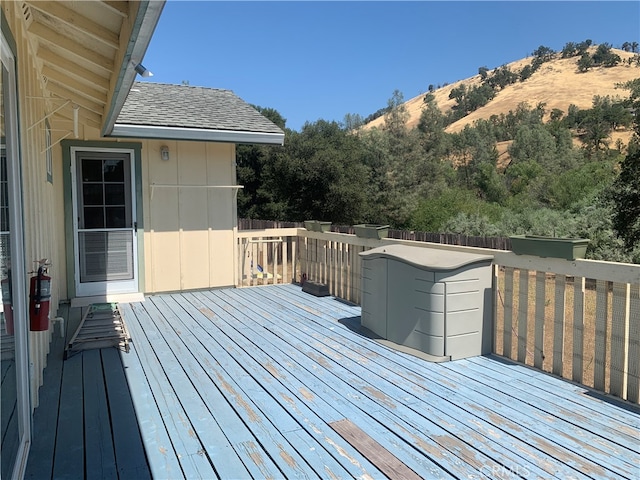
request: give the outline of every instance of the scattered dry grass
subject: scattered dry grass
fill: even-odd
[[[582,109],[591,108],[594,96],[628,97],[628,91],[616,88],[616,84],[635,79],[640,77],[640,67],[624,64],[609,68],[595,68],[584,73],[579,73],[576,64],[577,58],[562,59],[558,58],[546,63],[528,79],[508,86],[498,93],[491,102],[449,126],[446,131],[452,133],[461,131],[465,125],[470,124],[479,119],[487,119],[493,115],[506,114],[525,101],[532,107],[543,102],[548,116],[553,109],[559,109],[566,113],[571,103]],[[448,98],[451,90],[463,84],[467,86],[479,85],[481,81],[479,75],[462,80],[433,91],[437,105],[441,111],[448,112],[455,105],[455,101]],[[404,104],[409,114],[408,127],[413,128],[418,124],[423,105],[424,93],[409,100]],[[610,140],[612,147],[619,137],[626,146],[632,134],[631,130],[615,132]],[[532,56],[507,64],[511,71],[516,72],[531,63]],[[365,128],[380,127],[384,126],[384,117],[379,117],[365,126]],[[624,61],[635,54],[616,49],[612,49]]]

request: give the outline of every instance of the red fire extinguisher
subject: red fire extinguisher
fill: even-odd
[[[49,313],[51,290],[51,277],[47,276],[47,267],[46,260],[40,260],[39,267],[35,276],[31,277],[30,282],[30,331],[45,331],[49,329]]]
[[[11,271],[9,268],[7,272],[7,277],[1,280],[1,290],[2,294],[3,310],[5,322],[5,330],[7,335],[14,335],[14,329],[13,310],[12,299],[11,276]]]

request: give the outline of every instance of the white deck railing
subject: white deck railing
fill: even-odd
[[[418,247],[494,255],[494,352],[498,354],[636,403],[640,401],[640,265],[586,260],[567,261],[560,259],[517,255],[512,252],[391,239],[363,239],[349,234],[309,232],[303,228],[238,231],[239,267],[237,286],[298,282],[303,278],[328,285],[331,295],[359,304],[360,300],[360,251],[392,243],[400,243]]]

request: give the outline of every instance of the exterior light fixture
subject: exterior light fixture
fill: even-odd
[[[135,68],[135,71],[141,76],[145,78],[152,77],[153,73],[147,69],[140,63],[136,64],[134,64]]]
[[[168,161],[170,158],[169,154],[169,150],[168,146],[164,145],[160,148],[161,159],[164,161]]]

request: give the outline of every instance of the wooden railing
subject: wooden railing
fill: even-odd
[[[309,232],[304,229],[289,228],[238,232],[240,258],[239,286],[297,282],[303,278],[328,285],[331,295],[359,304],[361,265],[359,253],[368,249],[392,243],[399,243],[419,247],[494,255],[494,352],[498,354],[636,403],[640,402],[640,265],[586,260],[567,261],[560,259],[517,255],[509,251],[464,247],[395,239],[363,239],[350,234]],[[256,258],[263,271],[267,271],[266,277],[256,270]]]
[[[278,229],[250,230],[238,231],[236,236],[238,257],[237,266],[236,287],[253,286],[295,282],[298,268],[297,261],[298,228],[280,228]]]

